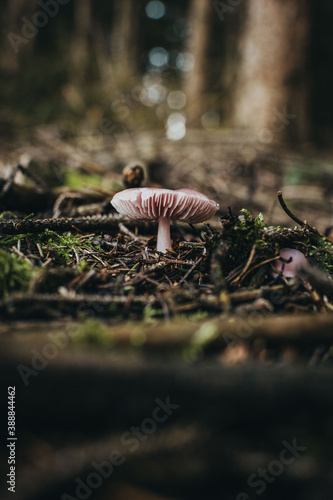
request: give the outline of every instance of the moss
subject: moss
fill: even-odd
[[[262,238],[262,231],[265,226],[264,223],[264,219],[261,213],[255,218],[247,209],[240,210],[242,214],[238,219],[231,232],[228,233],[227,239],[230,243],[233,250],[230,256],[230,259],[234,267],[242,263],[247,260],[253,246],[255,244],[258,250],[263,250],[267,245]]]
[[[319,235],[315,234],[310,236],[309,240],[308,253],[309,256],[314,258],[319,266],[323,269],[329,273],[333,273],[333,244],[326,237]],[[298,249],[302,251],[301,247]]]
[[[4,298],[13,292],[21,291],[25,291],[29,284],[33,272],[33,268],[31,264],[18,256],[0,248],[0,299]]]
[[[85,241],[83,243],[81,237],[74,236],[70,233],[62,234],[49,230],[47,230],[38,237],[40,244],[46,244],[50,247],[53,247],[55,252],[60,256],[64,258],[68,262],[72,260],[73,256],[73,246],[80,248],[90,248],[89,242]]]
[[[202,320],[208,317],[208,312],[203,310],[199,308],[199,309],[192,313],[190,313],[183,315],[183,317],[189,320],[194,322]]]
[[[7,236],[2,239],[0,243],[2,247],[6,247],[11,248],[12,246],[16,246],[18,242],[27,236],[29,235],[21,234],[17,234],[19,235],[13,235]]]
[[[89,186],[97,188],[101,188],[107,191],[114,192],[119,191],[123,189],[123,185],[112,177],[97,175],[83,173],[79,171],[75,170],[76,171],[70,170],[72,171],[67,171],[64,175],[63,180],[63,184],[74,190],[80,190],[86,186]]]
[[[20,239],[23,250],[27,247],[27,243],[26,239],[32,244],[39,244],[43,247],[47,247],[52,248],[53,255],[56,255],[62,258],[68,263],[73,259],[73,246],[79,249],[82,248],[90,249],[90,243],[86,240],[82,241],[81,237],[75,236],[70,233],[61,234],[51,230],[47,229],[42,233],[36,234],[29,233],[5,237],[1,244],[2,246],[9,247],[16,246]]]
[[[234,268],[246,262],[254,245],[256,246],[256,255],[261,254],[264,258],[268,258],[278,254],[280,249],[279,243],[270,241],[269,239],[263,237],[263,229],[269,229],[277,233],[281,232],[287,239],[286,229],[279,226],[267,226],[261,213],[256,218],[247,209],[241,210],[242,215],[238,218],[232,228],[227,231],[225,238],[232,250],[229,254],[226,260],[227,269],[231,271]],[[299,240],[290,244],[286,241],[285,246],[290,246],[313,258],[319,266],[327,272],[333,273],[333,244],[325,237],[310,230],[305,232],[300,231],[299,236]],[[258,286],[265,281],[263,268],[260,271],[262,275],[252,283],[252,286]]]
[[[103,177],[96,175],[84,174],[75,170],[71,170],[66,172],[64,178],[64,184],[74,190],[83,188],[85,184],[95,187],[101,187],[103,183]]]

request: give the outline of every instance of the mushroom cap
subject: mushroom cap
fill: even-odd
[[[217,203],[201,193],[193,190],[187,189],[172,190],[159,188],[149,188],[137,188],[127,189],[117,193],[113,198],[111,203],[118,212],[132,219],[149,219],[156,220],[162,217],[180,220],[191,223],[196,223],[205,221],[214,215],[219,207]]]
[[[287,278],[291,278],[297,276],[297,271],[300,266],[305,266],[309,265],[309,261],[304,254],[296,249],[285,248],[280,250],[280,256],[285,260],[289,260],[291,257],[292,259],[290,263],[284,263],[279,258],[274,264],[274,268],[279,272],[283,270],[283,276]],[[274,272],[272,274],[275,278],[278,273]]]

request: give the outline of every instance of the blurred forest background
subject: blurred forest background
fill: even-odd
[[[333,34],[333,5],[323,0],[181,0],[119,0],[5,0],[1,2],[0,111],[1,153],[10,148],[15,153],[12,138],[36,139],[36,130],[54,146],[53,139],[77,142],[76,151],[105,166],[119,168],[131,160],[142,160],[155,165],[150,170],[150,180],[172,187],[186,184],[196,188],[206,182],[204,191],[220,200],[227,195],[237,210],[248,203],[248,208],[270,212],[270,201],[278,187],[287,186],[287,196],[294,200],[304,194],[297,209],[304,210],[304,218],[317,209],[323,227],[331,223],[333,175],[330,159],[333,122],[332,70]],[[68,158],[59,158],[60,146],[51,159],[69,164]],[[169,168],[157,170],[158,163]],[[15,159],[5,156],[5,164]]]

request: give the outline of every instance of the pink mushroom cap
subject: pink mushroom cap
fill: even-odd
[[[297,269],[301,266],[305,266],[310,264],[304,254],[296,249],[285,248],[280,251],[280,257],[287,261],[292,259],[290,263],[285,263],[280,259],[274,262],[274,268],[279,272],[283,270],[282,275],[287,278],[291,278],[297,276]],[[277,272],[272,272],[273,277],[277,276]]]
[[[119,213],[132,219],[151,220],[159,220],[157,243],[157,250],[164,253],[173,247],[170,237],[170,220],[181,220],[190,223],[198,223],[207,220],[215,214],[219,207],[217,203],[201,193],[193,190],[187,189],[172,190],[159,188],[134,188],[121,191],[114,196],[111,202],[114,207]]]

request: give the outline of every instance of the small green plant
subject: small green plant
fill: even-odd
[[[5,211],[1,213],[0,214],[0,220],[12,219],[16,219],[17,217],[13,212],[9,211]]]
[[[144,307],[143,314],[143,321],[148,324],[154,324],[157,320],[157,319],[162,317],[163,315],[163,311],[155,308],[152,305],[148,304]]]
[[[253,246],[255,244],[258,250],[263,250],[265,247],[265,243],[262,239],[262,231],[265,226],[263,215],[260,213],[256,218],[247,209],[241,209],[242,214],[231,232],[228,236],[231,245],[232,251],[231,259],[235,265],[242,263],[247,260]]]
[[[4,298],[13,292],[26,290],[29,284],[32,275],[33,269],[31,264],[18,256],[0,248],[0,299]]]

